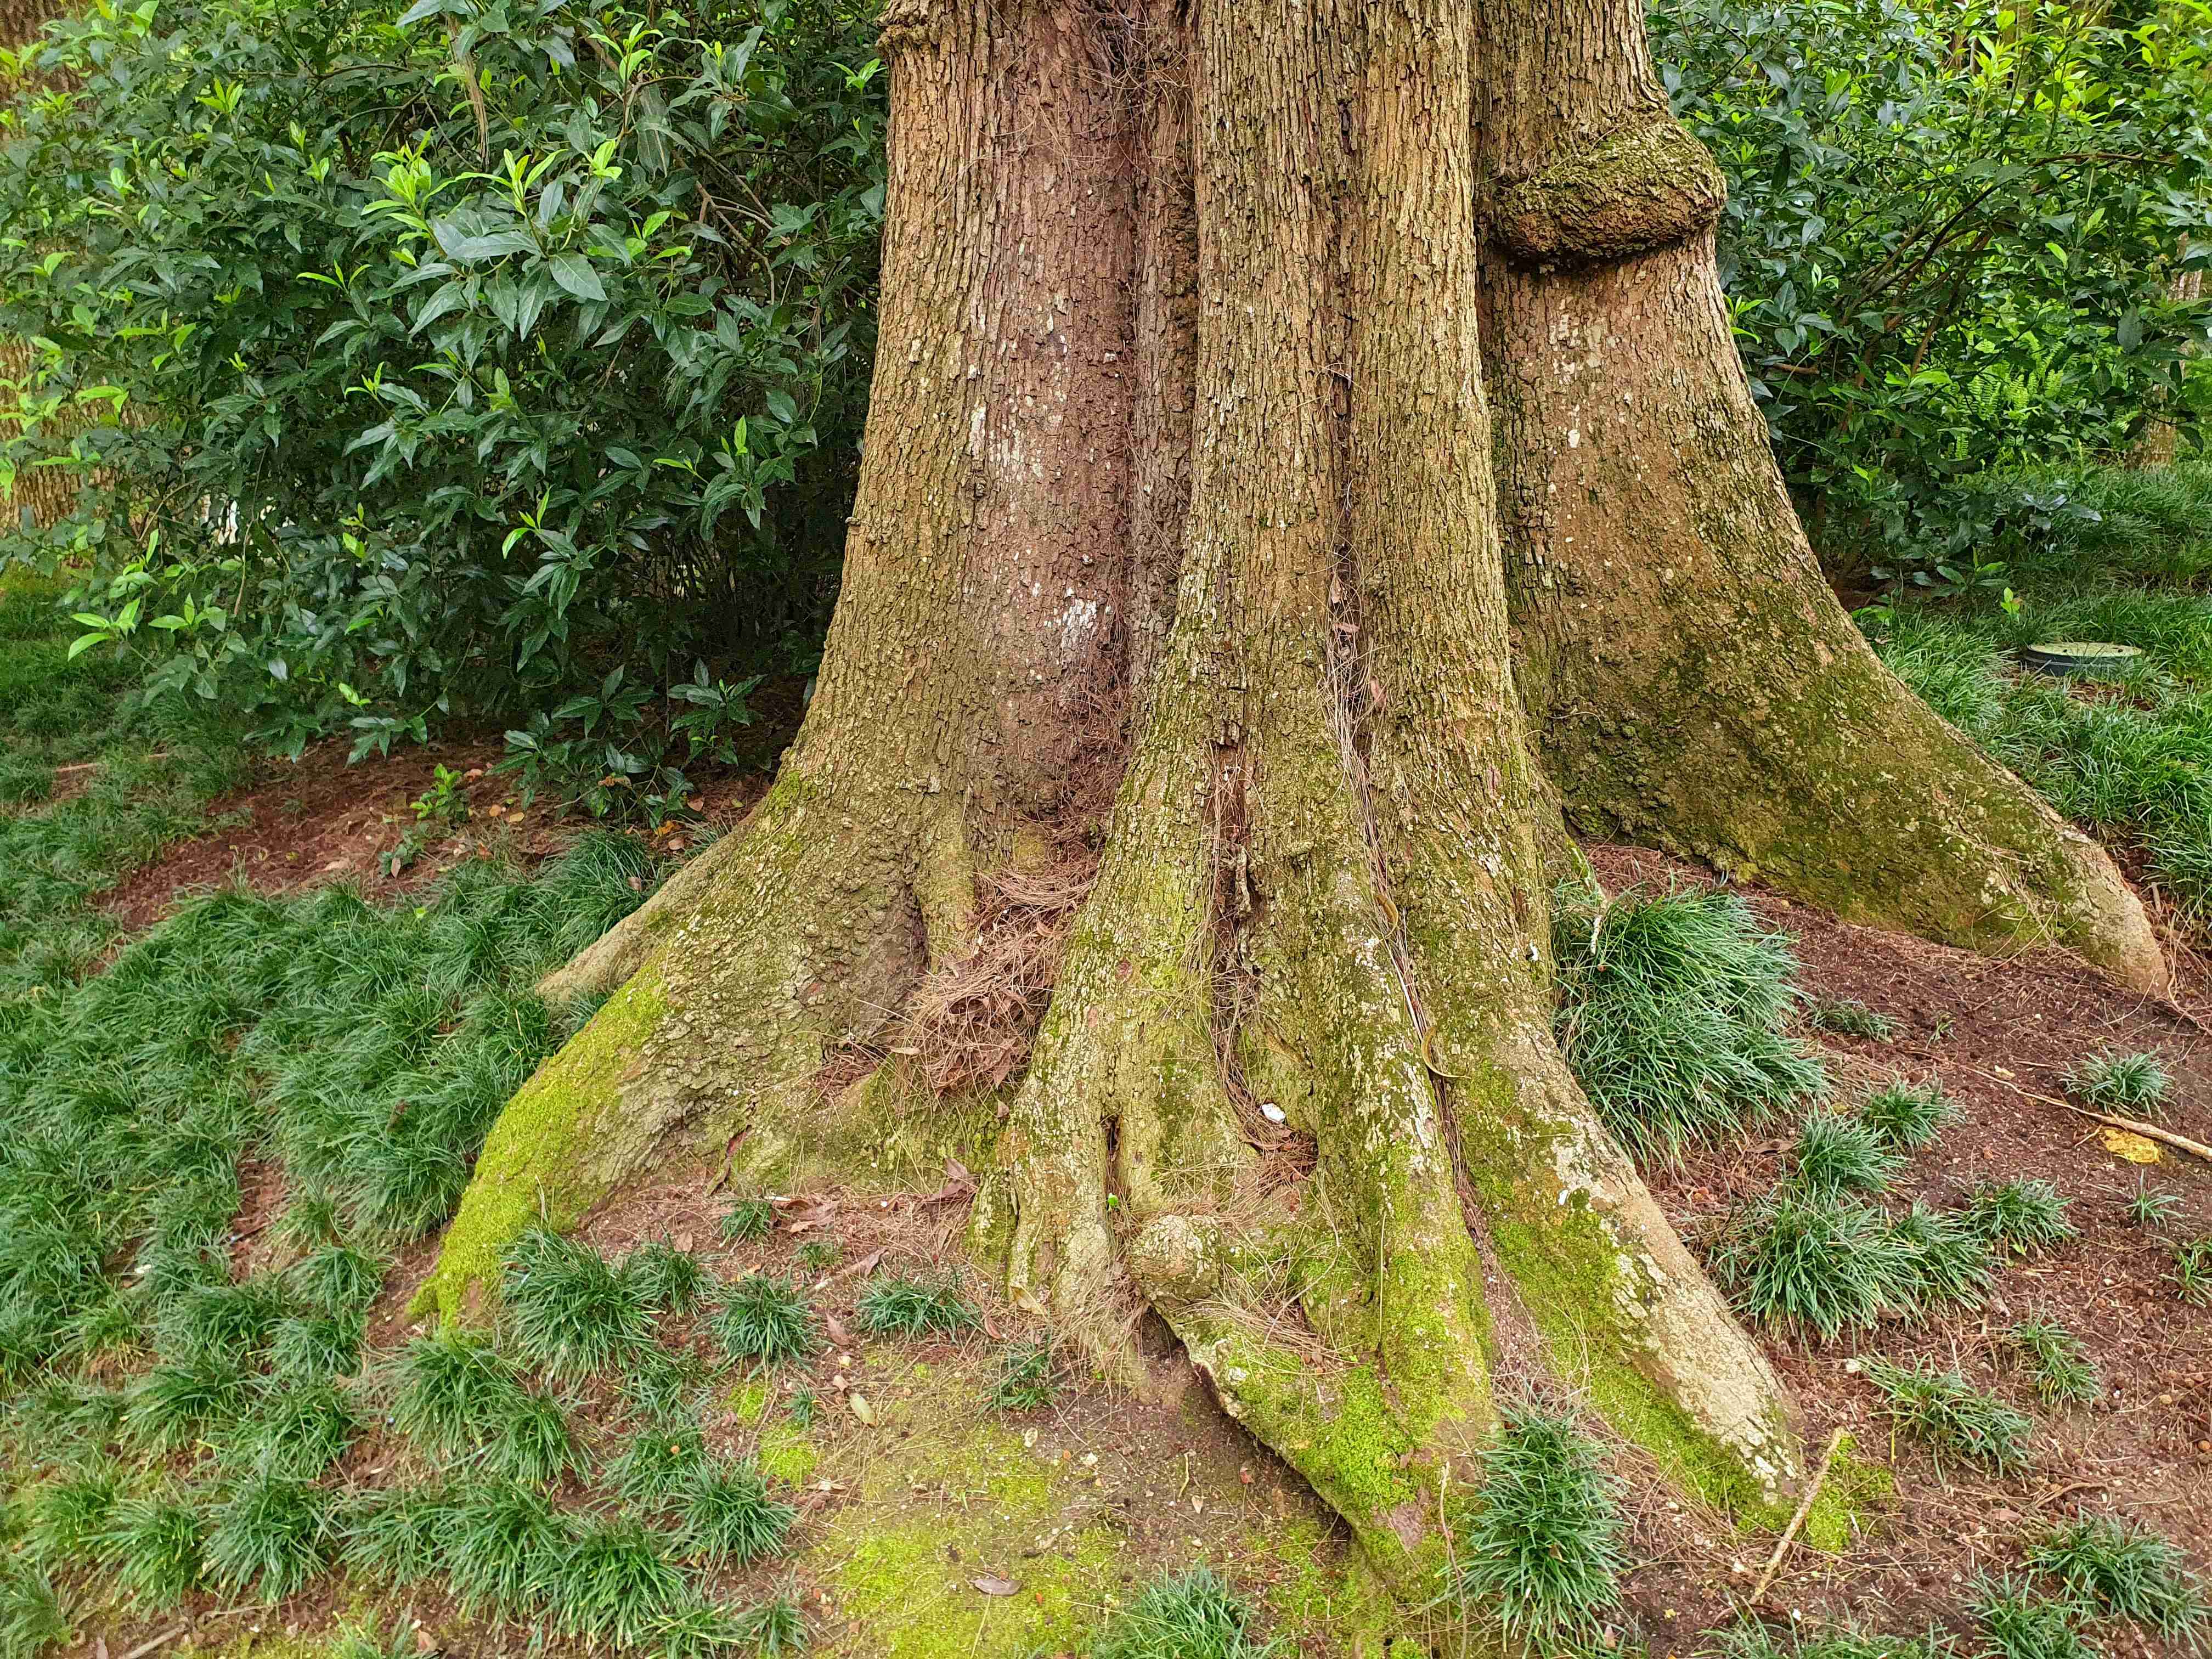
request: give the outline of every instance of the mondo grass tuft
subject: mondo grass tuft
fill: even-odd
[[[455,1506],[443,1488],[394,1486],[367,1488],[347,1497],[338,1510],[337,1522],[343,1562],[348,1571],[374,1583],[404,1588],[428,1579],[440,1568]]]
[[[1875,1357],[1863,1361],[1864,1374],[1884,1397],[1882,1409],[1899,1426],[1929,1447],[1940,1464],[1946,1452],[1968,1459],[2000,1473],[2013,1473],[2027,1467],[2034,1420],[1974,1389],[1958,1370],[1938,1371],[1924,1362],[1910,1369]]]
[[[2007,1334],[2008,1340],[2033,1376],[2037,1393],[2045,1405],[2087,1404],[2097,1399],[2101,1392],[2099,1373],[2080,1339],[2055,1321],[2031,1320],[2014,1326]]]
[[[929,1334],[951,1335],[979,1327],[981,1316],[967,1296],[957,1274],[939,1276],[886,1274],[874,1278],[856,1304],[855,1322],[863,1332],[872,1336],[911,1338]]]
[[[1485,1469],[1479,1508],[1462,1534],[1449,1590],[1462,1603],[1491,1602],[1509,1634],[1536,1649],[1577,1645],[1595,1639],[1620,1597],[1624,1529],[1617,1483],[1601,1467],[1598,1446],[1580,1431],[1572,1416],[1524,1407],[1506,1408],[1500,1441],[1481,1455]]]
[[[1881,1042],[1892,1041],[1897,1031],[1896,1021],[1856,999],[1834,999],[1814,996],[1802,999],[1803,1021],[1813,1029],[1831,1033],[1861,1036]]]
[[[989,1403],[994,1409],[1003,1411],[1024,1411],[1048,1405],[1054,1395],[1053,1347],[1048,1340],[1012,1346],[1003,1353]]]
[[[539,1560],[530,1583],[530,1595],[562,1632],[588,1644],[628,1648],[641,1644],[658,1623],[684,1605],[688,1585],[657,1535],[634,1520],[617,1518],[596,1518],[574,1527],[560,1551]]]
[[[374,1301],[381,1287],[382,1269],[376,1259],[355,1248],[331,1243],[313,1250],[288,1269],[287,1276],[296,1295],[309,1306],[331,1315],[343,1315],[363,1310]]]
[[[297,1479],[312,1479],[342,1457],[360,1430],[361,1416],[346,1389],[325,1378],[313,1382],[281,1382],[268,1388],[238,1425],[231,1445],[256,1474]]]
[[[702,1431],[696,1422],[669,1421],[641,1427],[623,1454],[608,1468],[608,1478],[621,1498],[656,1509],[665,1507],[700,1475],[708,1461]]]
[[[623,1283],[641,1306],[653,1312],[674,1315],[687,1313],[704,1301],[715,1282],[706,1267],[695,1257],[663,1239],[637,1246],[623,1261],[620,1273]]]
[[[2171,1640],[2197,1646],[2212,1618],[2203,1583],[2188,1570],[2183,1552],[2168,1540],[2118,1516],[2090,1516],[2062,1524],[2028,1545],[2024,1556],[2028,1568],[2051,1578],[2067,1593],[2082,1599],[2103,1616],[2131,1620]]]
[[[1723,1138],[1826,1086],[1820,1061],[1784,1031],[1794,1000],[1790,982],[1796,965],[1784,936],[1764,931],[1741,897],[1732,893],[1626,894],[1607,905],[1586,891],[1566,889],[1554,911],[1554,941],[1559,974],[1558,1037],[1577,1078],[1613,1132],[1638,1158],[1675,1161],[1691,1146]]]
[[[443,1331],[408,1343],[393,1362],[392,1422],[410,1438],[450,1458],[477,1457],[490,1471],[514,1480],[543,1483],[585,1467],[561,1403],[526,1386],[508,1360],[491,1346],[459,1331]]]
[[[2077,1231],[2064,1216],[2072,1201],[2045,1180],[2028,1179],[1998,1183],[1986,1182],[1975,1187],[1961,1211],[1964,1220],[1996,1249],[2025,1255],[2072,1240]]]
[[[514,1241],[503,1257],[502,1295],[516,1347],[524,1358],[556,1377],[579,1382],[605,1370],[651,1341],[653,1306],[644,1296],[645,1284],[619,1273],[594,1249],[548,1231],[533,1228]]]
[[[1932,1142],[1942,1128],[1958,1117],[1957,1109],[1934,1079],[1916,1085],[1899,1078],[1869,1095],[1860,1106],[1860,1120],[1888,1146],[1901,1150],[1917,1150]]]
[[[705,1461],[673,1495],[673,1541],[678,1555],[714,1569],[731,1563],[742,1566],[782,1552],[798,1517],[795,1507],[773,1496],[765,1478],[751,1461],[714,1458]]]
[[[239,1593],[252,1588],[262,1601],[276,1602],[300,1589],[329,1565],[333,1551],[332,1504],[330,1494],[305,1481],[271,1475],[256,1475],[241,1483],[216,1511],[204,1554],[208,1577],[217,1585]]]
[[[1885,1267],[1897,1285],[1896,1310],[1920,1313],[1947,1308],[1973,1310],[1984,1305],[1998,1264],[1988,1241],[1956,1213],[1936,1211],[1917,1200],[1905,1214],[1891,1222],[1887,1237],[1891,1255]]]
[[[2160,1226],[2179,1211],[2180,1200],[2177,1194],[2151,1189],[2139,1177],[2137,1188],[2125,1204],[2125,1216],[2131,1225],[2145,1228]]]
[[[748,1243],[766,1239],[773,1230],[775,1215],[775,1206],[764,1199],[742,1199],[735,1201],[720,1219],[720,1233],[726,1240],[733,1243]]]
[[[1980,1581],[1973,1589],[1966,1606],[1984,1627],[1990,1652],[1998,1659],[2095,1659],[2100,1650],[2084,1636],[2081,1626],[2084,1607],[2074,1601],[2051,1601],[2038,1595],[2029,1583],[2009,1577]]]
[[[2166,1278],[2181,1300],[2192,1306],[2212,1306],[2212,1234],[2181,1243],[2174,1247],[2172,1270]]]
[[[70,1634],[70,1622],[67,1608],[45,1571],[27,1561],[0,1559],[0,1654],[6,1659],[27,1659],[64,1643]]]
[[[1745,1315],[1778,1331],[1832,1340],[1846,1330],[1871,1329],[1899,1295],[1900,1273],[1886,1216],[1865,1204],[1803,1194],[1785,1188],[1769,1195],[1717,1243],[1711,1253],[1711,1267]]]
[[[2064,1089],[2090,1107],[2109,1113],[2123,1113],[2145,1118],[2154,1116],[2167,1099],[2172,1085],[2172,1076],[2158,1057],[2145,1052],[2094,1055],[2079,1061],[2063,1078]]]
[[[1094,1659],[1264,1659],[1284,1650],[1278,1642],[1260,1643],[1253,1632],[1255,1616],[1249,1604],[1210,1567],[1202,1565],[1181,1572],[1170,1572],[1153,1579],[1115,1617],[1091,1651]]]
[[[450,1494],[443,1503],[437,1555],[447,1571],[448,1584],[465,1611],[518,1616],[541,1606],[561,1559],[574,1541],[574,1528],[539,1492],[511,1482],[495,1480],[472,1482]]]
[[[775,1364],[804,1358],[816,1348],[817,1340],[815,1317],[809,1297],[788,1279],[754,1273],[725,1287],[713,1319],[715,1334],[732,1358]]]
[[[1810,1113],[1803,1121],[1796,1149],[1795,1181],[1808,1193],[1829,1197],[1851,1192],[1873,1194],[1885,1189],[1903,1160],[1869,1124],[1832,1111],[1824,1110]]]
[[[810,1644],[810,1633],[797,1592],[788,1588],[741,1611],[731,1625],[740,1646],[765,1659],[781,1659],[781,1656],[803,1653]]]

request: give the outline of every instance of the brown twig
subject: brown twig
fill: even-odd
[[[124,1659],[142,1659],[166,1644],[186,1633],[188,1626],[181,1625],[149,1638],[124,1655]]]
[[[2024,1089],[1980,1067],[1970,1066],[1966,1069],[2008,1088],[2023,1097],[2057,1107],[2077,1115],[2156,1141],[2211,1162],[2212,1146],[2143,1121],[2119,1117],[2081,1108],[2063,1100]]]
[[[1764,1596],[1777,1575],[1787,1553],[1808,1516],[1845,1437],[1845,1429],[1839,1427],[1833,1431],[1812,1482],[1784,1532],[1750,1597],[1750,1602],[1755,1606]]]

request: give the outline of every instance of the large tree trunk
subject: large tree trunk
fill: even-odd
[[[1473,18],[1449,0],[1322,0],[1310,9],[901,0],[885,23],[893,109],[884,327],[847,578],[814,705],[759,813],[548,987],[613,996],[518,1096],[493,1132],[422,1301],[453,1316],[475,1307],[507,1240],[542,1217],[565,1227],[656,1163],[732,1156],[742,1181],[867,1184],[952,1153],[987,1172],[971,1233],[1010,1291],[1129,1376],[1131,1316],[1156,1309],[1234,1412],[1344,1514],[1380,1570],[1411,1589],[1436,1561],[1446,1468],[1489,1431],[1495,1376],[1556,1370],[1686,1487],[1741,1506],[1771,1504],[1796,1480],[1801,1455],[1786,1396],[1582,1098],[1552,1041],[1544,848],[1565,845],[1553,794],[1534,764],[1510,651],[1481,360]],[[1025,1065],[954,1089],[910,1014],[1004,958],[977,917],[1045,878],[1086,883]],[[1842,647],[1802,594],[1764,624],[1808,672]],[[1746,787],[1804,793],[1808,750],[1785,731],[1771,756],[1741,762]],[[1736,580],[1691,566],[1641,600],[1695,611]],[[1678,376],[1705,372],[1706,341],[1681,342]]]
[[[2141,906],[2100,848],[1929,711],[1882,666],[1826,587],[1776,467],[1731,335],[1712,245],[1725,187],[1711,158],[1672,117],[1647,55],[1641,0],[1595,0],[1563,28],[1559,7],[1485,0],[1480,124],[1486,220],[1495,254],[1484,264],[1486,363],[1501,416],[1498,460],[1521,684],[1544,763],[1579,822],[1607,836],[1657,843],[1859,919],[1980,948],[2047,940],[2071,946],[2141,989],[2163,990],[2166,965]]]

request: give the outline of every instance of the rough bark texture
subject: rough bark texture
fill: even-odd
[[[20,471],[10,488],[0,490],[0,534],[46,527],[65,516],[75,502],[75,474],[58,468],[42,468]],[[44,25],[64,9],[51,0],[7,0],[0,5],[0,46],[19,47],[34,40]],[[15,404],[15,387],[23,385],[36,365],[35,355],[26,343],[0,335],[0,410]],[[0,74],[0,98],[12,97],[23,88],[5,74]],[[15,436],[19,423],[0,414],[0,438]]]
[[[1449,1468],[1490,1432],[1497,1381],[1560,1376],[1687,1489],[1755,1514],[1786,1493],[1801,1471],[1789,1401],[1583,1098],[1552,1040],[1547,865],[1572,857],[1523,710],[1561,725],[1575,651],[1633,662],[1598,623],[1527,612],[1537,685],[1514,669],[1479,321],[1486,281],[1474,17],[1449,0],[1322,0],[1305,9],[901,0],[885,23],[894,113],[882,342],[844,589],[814,704],[777,783],[751,821],[546,988],[612,997],[501,1117],[423,1297],[449,1315],[472,1308],[508,1238],[541,1217],[566,1226],[656,1161],[732,1155],[740,1181],[775,1188],[896,1182],[953,1153],[984,1174],[970,1235],[1011,1291],[1129,1376],[1128,1319],[1146,1305],[1168,1321],[1224,1402],[1345,1516],[1377,1569],[1411,1595],[1432,1589]],[[1723,378],[1701,319],[1698,235],[1718,202],[1709,166],[1663,133],[1657,145],[1543,158],[1512,186],[1511,236],[1548,262],[1570,243],[1589,252],[1588,281],[1673,272],[1651,317],[1688,332],[1671,367],[1656,334],[1638,360],[1684,410],[1690,384]],[[938,1095],[886,1032],[903,1004],[969,960],[982,884],[1049,862],[1091,871],[1025,1065],[1001,1085]],[[1619,571],[1619,605],[1723,606],[1758,648],[1680,629],[1711,658],[1837,681],[1849,627],[1814,603],[1771,470],[1723,395],[1693,458],[1738,510],[1703,566]],[[1737,718],[1734,786],[1799,804],[1756,844],[1770,868],[1863,780],[1808,740],[1778,682],[1767,738]],[[1596,35],[1584,73],[1635,83],[1613,58],[1641,40],[1559,6],[1557,29]],[[1996,774],[1923,714],[1949,788]],[[1507,356],[1518,410],[1510,476],[1529,481],[1526,373]],[[1603,774],[1560,775],[1571,799],[1606,799]],[[1976,881],[1994,880],[1986,837],[1966,846]]]
[[[1673,120],[1649,63],[1638,0],[1528,7],[1493,0],[1481,12],[1486,59],[1476,112],[1493,258],[1485,262],[1486,352],[1500,422],[1498,462],[1521,682],[1544,763],[1579,822],[1607,836],[1658,843],[1863,920],[1984,948],[2046,939],[2071,946],[2139,988],[2163,989],[2165,965],[2142,908],[2101,850],[1928,710],[1883,668],[1827,589],[1782,483],[1734,345],[1717,273],[1711,229],[1724,197],[1714,164]]]

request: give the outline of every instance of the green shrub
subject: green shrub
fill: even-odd
[[[1479,1508],[1462,1532],[1449,1589],[1462,1604],[1492,1603],[1509,1635],[1541,1650],[1592,1641],[1620,1598],[1619,1576],[1625,1565],[1618,1485],[1602,1468],[1597,1446],[1580,1432],[1572,1417],[1518,1407],[1506,1410],[1499,1443],[1483,1454],[1484,1474]]]
[[[1908,1369],[1876,1358],[1864,1361],[1864,1373],[1883,1396],[1883,1410],[1905,1431],[1929,1445],[1940,1461],[1948,1452],[1984,1464],[2000,1473],[2011,1473],[2025,1468],[2029,1460],[2033,1420],[1973,1389],[1958,1370],[1939,1371],[1924,1363]]]
[[[2169,1540],[2119,1516],[2090,1515],[2059,1525],[2027,1547],[2026,1561],[2031,1570],[2051,1577],[2068,1593],[2084,1599],[2102,1615],[2132,1620],[2172,1640],[2195,1644],[2212,1617],[2202,1583],[2188,1571],[2183,1553]]]
[[[1209,1567],[1202,1565],[1181,1572],[1168,1572],[1150,1581],[1112,1620],[1091,1651],[1094,1659],[1261,1659],[1283,1650],[1279,1643],[1259,1641],[1251,1631],[1255,1619],[1249,1604]]]
[[[1820,1062],[1783,1033],[1793,999],[1789,980],[1796,965],[1782,936],[1763,931],[1742,899],[1734,893],[1625,894],[1607,905],[1567,889],[1554,907],[1554,944],[1559,971],[1559,1039],[1579,1080],[1612,1131],[1640,1158],[1675,1159],[1690,1146],[1726,1135],[1825,1085]]]

